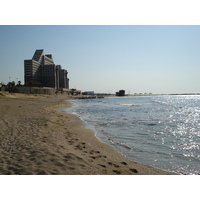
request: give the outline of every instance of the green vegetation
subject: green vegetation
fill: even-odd
[[[15,93],[19,92],[17,87],[16,86],[14,81],[10,82],[5,86],[5,91],[7,91],[11,93]],[[21,82],[20,83],[21,85]]]

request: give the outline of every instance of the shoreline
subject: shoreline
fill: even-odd
[[[128,160],[134,164],[135,164],[142,169],[142,171],[141,175],[168,175],[166,174],[173,175],[179,175],[179,174],[174,172],[168,171],[147,165],[137,162],[134,161],[126,157],[123,153],[118,151],[113,147],[107,143],[102,141],[101,139],[96,136],[96,132],[94,128],[95,127],[88,128],[86,127],[91,125],[87,125],[85,121],[80,118],[75,114],[74,114],[67,112],[64,111],[64,113],[75,116],[80,122],[81,124],[81,128],[85,129],[91,132],[90,134],[92,134],[89,136],[94,137],[98,140],[97,143],[101,143],[107,146],[116,152],[116,154],[120,154],[120,157],[124,157],[127,161]],[[153,171],[156,170],[156,172],[155,174],[151,174],[151,172],[149,171],[146,173],[146,170],[151,170]],[[73,100],[73,98],[71,99],[72,98],[68,99],[65,101]],[[67,107],[67,108],[71,107],[71,105]],[[139,176],[141,174],[137,172]],[[142,173],[145,172],[145,174]],[[91,137],[90,139],[92,139]]]
[[[69,98],[66,96],[51,96],[12,94],[9,94],[4,96],[0,96],[0,123],[1,127],[0,136],[1,141],[0,150],[0,174],[22,174],[35,175],[39,174],[58,175],[115,175],[119,174],[124,175],[175,175],[176,173],[166,171],[132,161],[127,158],[108,144],[104,143],[97,138],[94,131],[90,129],[86,129],[83,122],[78,116],[61,111],[61,109],[70,107]]]

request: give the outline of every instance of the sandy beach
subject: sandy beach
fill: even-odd
[[[105,143],[103,143],[96,138],[93,130],[85,129],[81,120],[76,116],[62,112],[61,109],[70,106],[67,96],[45,96],[18,94],[0,93],[0,174],[3,175],[59,175],[142,175],[169,175],[174,173],[168,172],[138,163],[130,160]]]

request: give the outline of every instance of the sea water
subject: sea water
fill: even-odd
[[[112,146],[118,151],[130,159],[151,166],[169,171],[186,174],[200,174],[200,96],[184,95],[178,96],[145,96],[123,97],[118,97],[98,99],[74,100],[71,101],[73,106],[64,111],[76,114],[86,123],[87,127],[94,129],[98,138],[102,141]]]

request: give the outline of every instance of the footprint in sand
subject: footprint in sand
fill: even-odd
[[[104,165],[99,164],[99,166],[104,167],[102,168],[106,168],[106,166]]]
[[[74,143],[74,141],[71,140],[67,142],[70,144],[71,145],[75,144]]]
[[[117,174],[121,174],[121,172],[117,170],[113,170],[113,172]]]
[[[133,173],[137,173],[139,172],[135,169],[130,169],[130,171],[132,171]]]
[[[85,143],[79,143],[76,147],[76,149],[82,150],[86,148],[85,145]]]
[[[114,167],[119,168],[119,165],[113,164]]]
[[[91,152],[90,150],[90,154],[94,154],[95,153],[99,154],[101,152],[92,150]]]
[[[109,162],[107,163],[111,166],[114,166],[115,168],[119,168],[119,165],[115,164],[111,163],[113,162]]]

